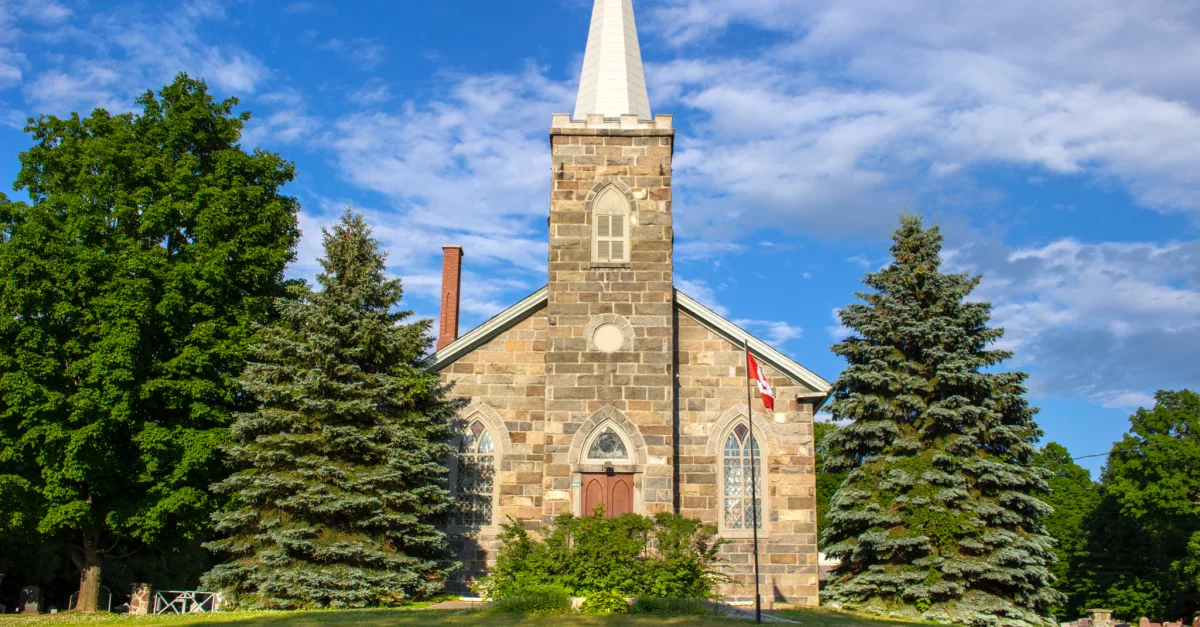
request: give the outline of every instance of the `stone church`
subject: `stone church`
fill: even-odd
[[[716,525],[727,544],[722,567],[736,581],[722,592],[728,599],[745,600],[753,597],[749,447],[758,447],[761,582],[764,599],[807,606],[818,603],[813,413],[830,396],[830,383],[673,287],[672,166],[674,134],[671,115],[651,114],[631,0],[595,0],[575,113],[551,116],[548,285],[461,337],[457,336],[462,248],[444,247],[442,310],[434,370],[467,402],[451,468],[451,490],[460,506],[450,532],[465,567],[453,581],[459,589],[484,574],[495,555],[499,525],[511,517],[533,529],[563,513],[586,514],[603,504],[606,514],[675,512]],[[766,413],[757,395],[747,408],[746,343],[769,377],[776,396],[775,411]],[[753,442],[745,425],[753,412]]]

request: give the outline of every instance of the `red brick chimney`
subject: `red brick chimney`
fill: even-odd
[[[461,246],[451,245],[444,246],[440,324],[437,349],[440,350],[454,341],[458,338],[459,315],[462,259],[464,254]]]

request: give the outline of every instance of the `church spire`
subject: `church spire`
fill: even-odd
[[[595,0],[582,74],[574,118],[583,121],[590,114],[601,114],[608,118],[614,118],[629,114],[637,114],[639,119],[646,120],[652,119],[632,4],[632,0]]]

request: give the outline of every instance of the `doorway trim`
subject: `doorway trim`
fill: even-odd
[[[577,516],[583,515],[582,474],[587,473],[607,473],[634,474],[633,512],[641,515],[644,511],[643,478],[647,461],[646,443],[637,426],[620,411],[611,405],[607,405],[595,412],[579,426],[574,435],[568,454],[568,461],[571,471],[572,512]],[[589,444],[598,430],[609,424],[618,432],[629,449],[629,461],[600,462],[587,459],[585,446]]]

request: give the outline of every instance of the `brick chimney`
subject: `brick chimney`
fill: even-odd
[[[461,246],[453,245],[444,245],[440,323],[437,349],[440,350],[457,339],[458,335],[462,259],[464,254]]]

